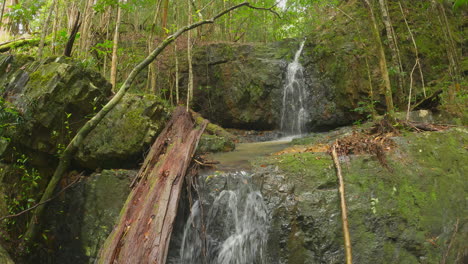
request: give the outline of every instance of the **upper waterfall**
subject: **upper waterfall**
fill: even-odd
[[[288,134],[301,134],[305,132],[305,126],[308,116],[306,109],[306,105],[305,101],[308,95],[303,75],[304,67],[300,64],[299,59],[304,47],[305,41],[302,41],[299,48],[295,54],[293,62],[289,63],[287,69],[286,83],[283,88],[281,116],[281,122],[280,129]]]

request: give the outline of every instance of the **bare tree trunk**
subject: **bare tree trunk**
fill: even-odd
[[[54,12],[55,14],[53,26],[52,49],[52,54],[55,55],[57,54],[56,48],[57,40],[57,33],[59,25],[59,19],[60,1],[57,1],[56,5],[55,6],[55,10]]]
[[[0,16],[0,28],[3,28],[4,27],[3,20],[4,13],[6,4],[6,0],[3,0],[1,11]]]
[[[176,101],[176,105],[179,105],[180,101],[179,100],[179,64],[177,48],[177,44],[178,43],[174,42],[174,47],[175,65],[175,83]]]
[[[391,51],[392,65],[396,70],[396,74],[397,74],[396,78],[398,82],[398,98],[403,98],[404,84],[403,86],[402,69],[398,55],[397,44],[397,40],[393,28],[389,13],[387,8],[387,4],[386,0],[379,0],[380,7],[382,14],[382,19],[384,23],[388,40],[389,46]]]
[[[424,97],[426,97],[426,93],[424,77],[421,64],[419,57],[419,53],[417,45],[413,34],[411,29],[410,28],[403,9],[402,5],[400,1],[398,1],[399,6],[407,28],[411,38],[415,51],[416,60],[419,70],[421,80],[423,91]]]
[[[80,128],[77,133],[64,150],[59,160],[59,163],[39,202],[42,203],[50,198],[53,194],[58,183],[66,172],[76,152],[90,132],[94,129],[111,110],[118,104],[129,89],[139,73],[146,67],[171,43],[184,33],[200,26],[207,24],[211,24],[224,15],[229,13],[234,10],[244,6],[252,8],[248,2],[243,2],[219,13],[210,19],[197,22],[183,27],[173,34],[167,37],[142,61],[131,71],[127,78],[113,98],[93,117]],[[23,238],[26,243],[32,242],[37,235],[40,229],[39,222],[46,205],[41,205],[34,210],[27,230]]]
[[[80,55],[84,57],[87,57],[89,46],[89,41],[91,32],[92,20],[94,13],[93,8],[92,8],[94,4],[94,0],[87,0],[83,16],[83,23],[80,38]]]
[[[384,88],[386,104],[387,112],[391,119],[393,119],[394,111],[393,101],[392,94],[391,85],[388,71],[386,58],[381,38],[379,32],[372,6],[368,0],[363,0],[365,5],[366,5],[368,10],[371,23],[371,27],[374,35],[378,50],[379,64],[383,81],[384,81]]]
[[[41,37],[37,54],[38,58],[41,58],[42,56],[44,45],[45,40],[50,22],[52,15],[54,9],[56,4],[57,0],[54,0],[49,8],[49,12],[45,21],[43,25],[42,30]]]
[[[154,40],[156,25],[159,17],[160,11],[161,6],[163,2],[163,0],[158,0],[156,7],[156,11],[155,11],[152,25],[148,40],[148,52],[152,52],[154,45]],[[158,63],[154,62],[149,65],[148,76],[148,91],[152,91],[156,94],[157,80],[157,74],[156,67],[157,69],[157,64]],[[163,30],[165,30],[164,27]]]
[[[80,14],[79,10],[76,16],[76,18],[68,40],[64,50],[64,56],[71,57],[73,47],[76,36],[81,25]]]
[[[193,94],[193,75],[192,54],[192,43],[191,32],[187,32],[187,54],[188,72],[188,76],[187,97],[187,101],[186,106],[188,112],[189,109]],[[187,0],[188,2],[188,17],[189,25],[192,21],[192,7],[191,0]]]
[[[121,20],[121,13],[120,0],[118,4],[118,5],[115,29],[113,41],[112,60],[111,64],[110,81],[112,85],[114,91],[116,90],[117,76],[117,56],[119,37],[119,31]]]
[[[410,84],[408,98],[407,108],[406,121],[409,121],[410,112],[411,104],[411,99],[413,87],[413,75],[414,71],[416,68],[418,64],[418,60],[417,59],[414,65],[410,74]]]

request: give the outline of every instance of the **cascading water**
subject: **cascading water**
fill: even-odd
[[[200,179],[199,191],[200,197],[193,205],[188,219],[184,228],[179,258],[171,263],[186,264],[228,264],[265,263],[265,249],[268,237],[267,232],[269,219],[266,206],[259,191],[255,189],[251,183],[251,176],[244,172],[238,172],[215,176],[218,177],[225,177],[226,181],[223,185],[228,187],[224,190],[220,191],[212,186],[206,186],[206,182],[216,180],[211,178]]]
[[[307,121],[308,115],[305,101],[308,95],[303,74],[304,68],[299,62],[300,56],[304,47],[305,41],[303,41],[295,55],[294,61],[288,64],[287,71],[286,82],[283,88],[283,92],[281,116],[281,124],[280,129],[287,134],[294,135],[303,134],[305,131],[305,124]]]

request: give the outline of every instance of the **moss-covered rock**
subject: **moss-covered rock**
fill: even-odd
[[[6,130],[2,130],[1,138],[6,139],[8,144],[2,144],[4,149],[2,158],[6,159],[14,157],[16,152],[21,153],[28,153],[31,163],[45,167],[51,166],[50,161],[62,149],[76,132],[87,120],[92,114],[99,110],[106,101],[110,93],[111,86],[100,74],[86,69],[77,63],[65,58],[48,58],[35,62],[31,57],[6,55],[0,55],[0,93],[3,99],[17,112],[18,118],[15,125]]]
[[[46,237],[42,237],[41,245],[46,247],[46,250],[37,250],[29,263],[94,263],[99,250],[101,246],[111,231],[118,218],[121,209],[130,191],[129,185],[131,181],[136,174],[136,171],[126,170],[103,170],[102,172],[92,174],[85,180],[66,192],[64,196],[59,200],[52,202],[48,207],[48,213],[46,222],[48,227]]]
[[[76,161],[82,166],[88,168],[120,168],[129,167],[133,168],[137,167],[137,161],[142,159],[144,153],[155,138],[163,128],[166,120],[168,116],[169,108],[163,101],[158,99],[154,96],[148,95],[127,94],[117,106],[108,113],[104,119],[88,136],[85,140],[76,157]]]
[[[466,257],[467,219],[466,194],[468,190],[466,176],[468,160],[466,150],[468,139],[468,131],[463,128],[455,128],[444,132],[410,133],[395,139],[398,147],[387,155],[391,170],[382,167],[376,158],[369,156],[353,156],[342,164],[345,182],[349,221],[354,261],[358,263],[440,263],[444,257],[447,263],[462,263]],[[263,192],[269,202],[273,213],[269,245],[270,259],[275,263],[343,263],[344,251],[337,181],[333,164],[330,157],[324,153],[310,153],[292,153],[271,157],[267,163],[264,159],[261,164],[271,164],[265,168],[258,167],[263,180]],[[321,135],[310,142],[328,141],[334,138]]]
[[[235,145],[233,141],[228,138],[215,135],[203,134],[199,142],[197,151],[198,153],[215,152],[224,152],[231,151],[235,149]]]

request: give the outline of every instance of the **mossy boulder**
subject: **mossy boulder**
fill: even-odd
[[[27,153],[32,164],[47,167],[52,165],[47,161],[52,160],[90,116],[101,108],[111,93],[111,86],[100,74],[87,69],[69,59],[63,58],[48,58],[37,61],[25,56],[0,55],[0,93],[9,106],[16,111],[18,118],[15,125],[6,130],[2,130],[1,138],[7,139],[6,144],[2,144],[2,150],[3,158],[14,157],[15,153]]]
[[[144,153],[162,129],[169,114],[169,107],[161,100],[151,95],[147,95],[127,94],[117,106],[109,112],[101,123],[88,135],[76,156],[77,163],[86,168],[121,168],[128,167],[133,168],[138,167],[137,162],[142,159]]]
[[[104,170],[99,173],[94,173],[65,193],[60,199],[53,202],[48,206],[48,212],[46,222],[48,227],[47,238],[43,237],[41,243],[45,250],[38,250],[31,257],[31,263],[94,263],[100,248],[111,231],[117,220],[121,209],[130,191],[129,184],[138,171],[126,170]]]
[[[228,138],[215,135],[203,134],[199,142],[197,150],[198,153],[215,152],[224,152],[231,151],[235,149],[235,145],[233,141],[232,141]]]
[[[355,156],[342,160],[348,210],[349,224],[353,253],[353,260],[357,263],[440,263],[444,258],[447,263],[463,263],[467,259],[465,242],[468,235],[466,196],[468,189],[466,178],[468,159],[466,148],[468,140],[468,131],[464,128],[456,128],[441,132],[409,133],[393,139],[398,146],[386,155],[390,170],[383,167],[375,157],[365,155]],[[271,263],[344,263],[344,248],[341,221],[341,213],[337,180],[333,163],[328,154],[319,152],[287,153],[261,161],[263,166],[258,168],[259,177],[263,182],[263,193],[272,211],[272,219],[268,252]],[[331,136],[324,134],[309,138],[310,144],[329,143],[336,137],[348,133],[344,130]]]

